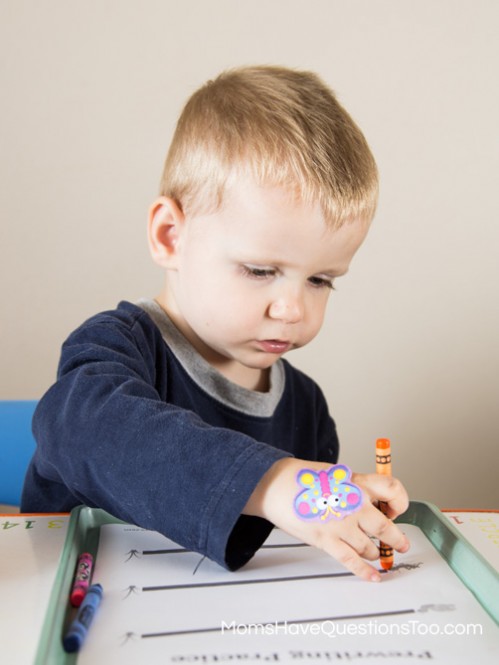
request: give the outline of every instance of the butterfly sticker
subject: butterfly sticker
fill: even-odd
[[[304,488],[299,492],[294,501],[294,508],[297,515],[301,518],[307,520],[319,519],[325,521],[332,517],[340,520],[362,507],[362,493],[360,488],[350,481],[351,471],[347,466],[339,464],[328,469],[317,472],[309,469],[300,469],[296,479],[298,484]]]

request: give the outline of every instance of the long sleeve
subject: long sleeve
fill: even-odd
[[[290,454],[240,432],[207,423],[193,411],[168,401],[170,382],[165,346],[157,330],[139,309],[131,306],[95,317],[73,333],[63,346],[57,381],[40,401],[32,424],[38,447],[27,475],[22,503],[22,510],[66,510],[79,503],[102,508],[119,518],[162,533],[183,546],[203,553],[223,565],[238,567],[260,546],[260,535],[245,554],[228,556],[226,549],[229,538],[250,495],[263,475],[275,461]]]

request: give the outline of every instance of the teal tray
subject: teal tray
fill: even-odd
[[[81,552],[90,552],[95,558],[98,552],[100,529],[102,525],[113,523],[124,523],[102,510],[79,506],[72,511],[66,538],[43,626],[34,665],[69,665],[77,662],[77,654],[67,654],[62,647],[62,638],[76,611],[68,603],[78,557]],[[486,560],[460,533],[436,507],[426,502],[411,502],[407,511],[395,521],[399,523],[415,525],[420,528],[428,539],[495,622],[499,625],[499,574]]]

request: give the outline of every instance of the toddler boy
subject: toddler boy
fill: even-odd
[[[379,557],[369,534],[404,552],[409,546],[403,533],[371,504],[374,499],[388,501],[390,518],[407,509],[407,495],[398,480],[372,475],[353,474],[365,497],[362,508],[343,520],[320,523],[300,519],[293,508],[297,473],[305,467],[320,472],[338,461],[338,439],[322,393],[313,381],[281,357],[311,341],[321,328],[326,304],[335,280],[346,272],[370,225],[377,200],[377,170],[364,136],[324,83],[314,74],[275,67],[249,67],[225,72],[193,94],[181,114],[165,165],[159,197],[150,208],[148,234],[152,257],[165,272],[165,282],[157,298],[133,304],[122,301],[116,310],[98,314],[79,327],[63,345],[57,380],[38,404],[33,424],[37,448],[27,474],[22,501],[22,511],[64,512],[79,504],[102,508],[121,519],[158,531],[185,547],[200,552],[232,570],[244,565],[265,540],[274,524],[311,545],[320,546],[362,579],[380,580],[380,574],[366,561]]]

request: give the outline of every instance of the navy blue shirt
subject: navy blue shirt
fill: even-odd
[[[199,552],[233,570],[244,564],[263,543],[273,526],[265,520],[240,514],[262,476],[278,459],[289,456],[336,463],[339,442],[321,390],[311,379],[284,360],[285,388],[272,416],[257,417],[229,407],[202,389],[186,371],[149,315],[140,307],[123,301],[116,310],[95,315],[72,333],[62,348],[57,381],[40,400],[32,424],[37,446],[25,480],[21,508],[23,512],[65,512],[80,504],[101,508],[123,520],[160,532],[185,548]]]

